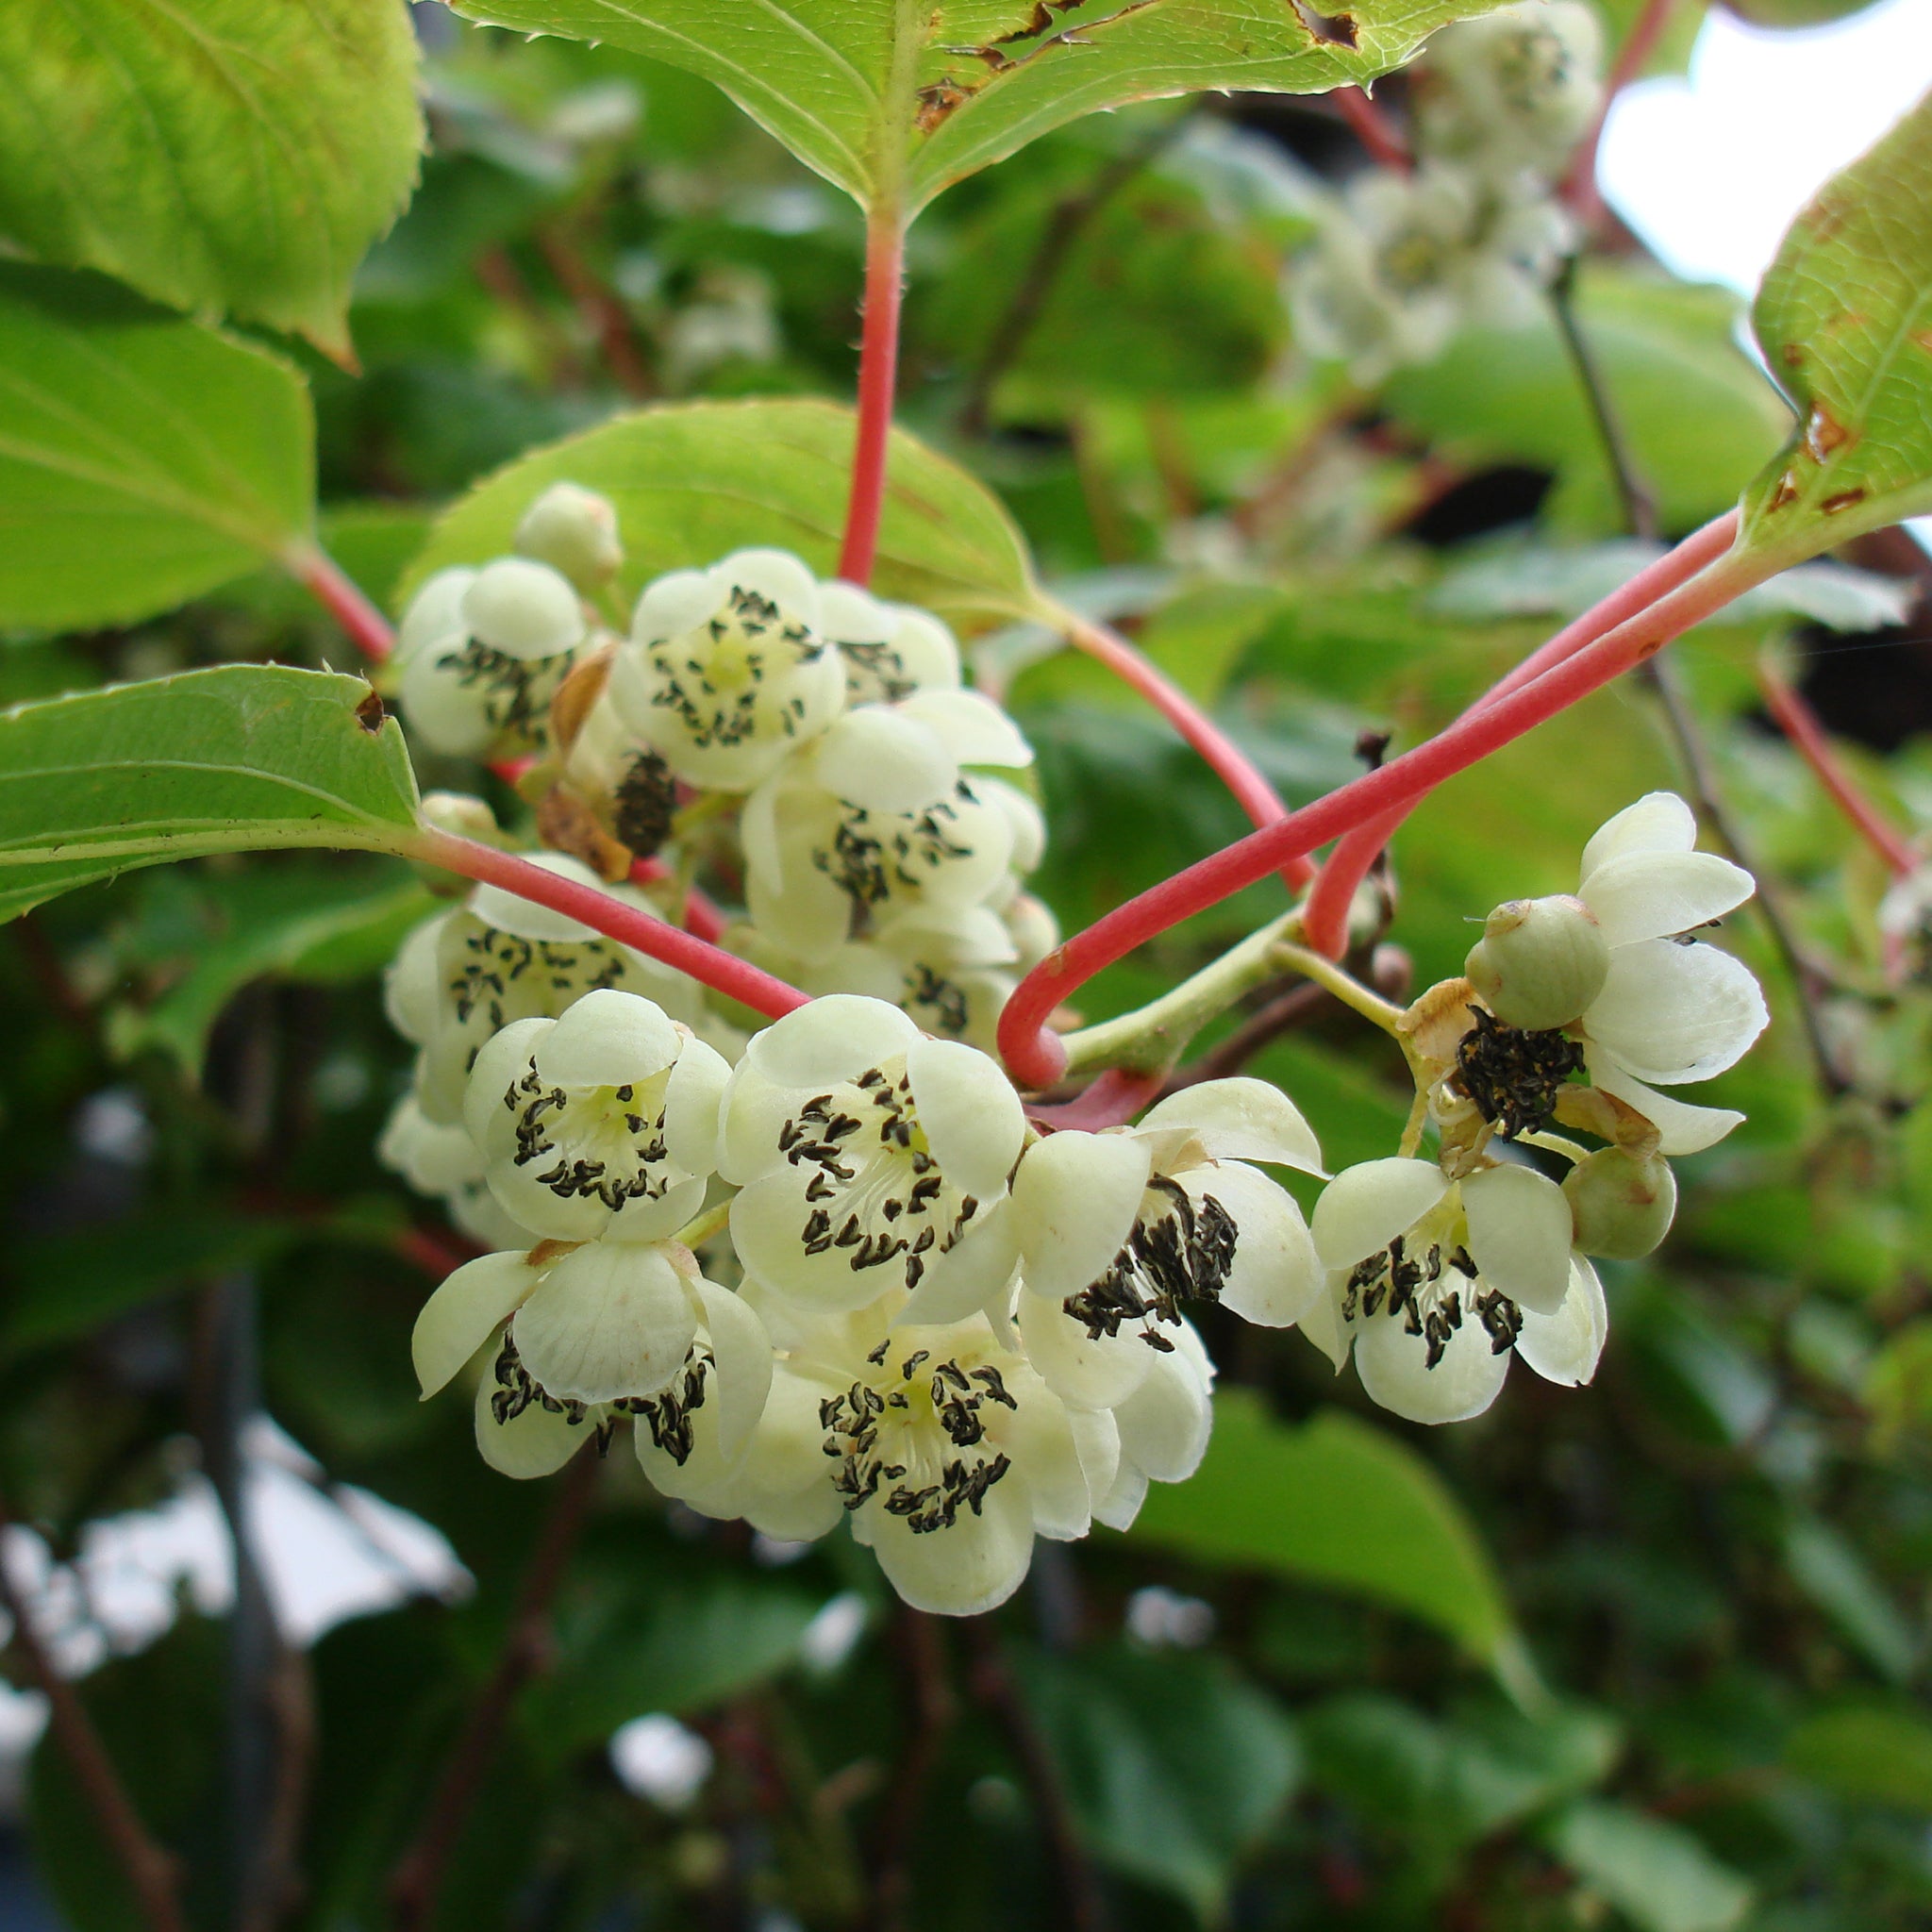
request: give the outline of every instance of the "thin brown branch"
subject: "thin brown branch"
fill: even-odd
[[[1560,193],[1586,229],[1593,227],[1604,211],[1596,182],[1597,157],[1603,129],[1612,106],[1624,88],[1640,75],[1657,46],[1674,9],[1675,0],[1647,0],[1623,44],[1606,83],[1597,115],[1573,160]]]
[[[491,1675],[443,1765],[417,1835],[394,1866],[390,1882],[392,1925],[400,1932],[412,1932],[430,1922],[446,1869],[524,1686],[546,1666],[550,1654],[552,1607],[581,1531],[599,1474],[601,1458],[589,1444],[568,1467],[525,1575],[520,1596]]]
[[[576,309],[580,322],[597,341],[605,366],[620,388],[631,398],[643,401],[655,395],[658,388],[641,355],[628,310],[618,294],[595,275],[571,239],[552,225],[539,228],[535,239],[549,267]]]
[[[1098,1877],[1078,1836],[1058,1768],[1005,1658],[992,1625],[982,1618],[967,1623],[965,1633],[975,1656],[971,1678],[974,1696],[1001,1729],[1025,1783],[1045,1840],[1060,1895],[1062,1924],[1072,1932],[1107,1932],[1109,1920]]]
[[[1080,233],[1132,179],[1155,160],[1179,136],[1190,117],[1191,109],[1161,123],[1103,167],[1084,188],[1061,199],[1052,210],[1030,258],[1014,282],[1012,295],[971,376],[959,413],[959,425],[968,435],[983,435],[988,429],[991,397],[1000,376],[1023,349]]]
[[[958,1713],[958,1700],[952,1689],[944,1634],[940,1620],[926,1613],[902,1607],[895,1619],[894,1634],[910,1715],[899,1757],[891,1772],[875,1852],[872,1924],[880,1932],[918,1932],[912,1906],[912,1854],[931,1779]]]
[[[0,1604],[13,1623],[13,1640],[33,1679],[48,1700],[52,1733],[71,1768],[134,1895],[141,1916],[153,1932],[188,1932],[179,1899],[180,1872],[176,1859],[148,1833],[74,1687],[56,1670],[32,1622],[31,1609],[16,1587],[4,1558],[4,1543],[0,1543]],[[0,1540],[12,1524],[4,1499],[0,1498]]]
[[[1575,309],[1575,282],[1580,258],[1574,254],[1566,257],[1547,290],[1552,309],[1608,467],[1627,531],[1637,538],[1655,540],[1658,534],[1654,500],[1639,477],[1630,448],[1594,355],[1582,331]]]
[[[1381,166],[1405,174],[1414,168],[1414,157],[1402,135],[1363,89],[1353,85],[1335,89],[1330,96],[1341,119],[1346,122],[1367,153]]]

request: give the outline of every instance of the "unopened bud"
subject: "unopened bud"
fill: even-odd
[[[1660,1155],[1639,1160],[1613,1147],[1591,1153],[1574,1166],[1562,1184],[1572,1208],[1575,1246],[1586,1254],[1610,1259],[1637,1259],[1653,1252],[1670,1229],[1676,1207],[1676,1184],[1669,1164]]]
[[[538,660],[560,655],[581,643],[586,629],[580,602],[570,581],[550,566],[518,558],[501,558],[484,566],[461,597],[461,613],[474,637],[487,646],[517,659]]]
[[[624,560],[615,508],[607,497],[567,481],[551,485],[530,506],[516,527],[512,545],[522,555],[554,567],[586,592],[597,590],[612,577]]]
[[[1487,918],[1484,937],[1469,953],[1464,971],[1476,992],[1500,1021],[1524,1030],[1550,1030],[1575,1021],[1602,989],[1608,974],[1609,947],[1597,922],[1585,904],[1574,897],[1555,896],[1499,905]]]
[[[436,791],[425,794],[420,801],[421,815],[426,823],[440,830],[493,844],[500,834],[491,808],[480,798],[453,791]]]

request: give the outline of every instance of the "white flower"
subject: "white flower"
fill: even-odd
[[[817,999],[753,1038],[725,1091],[718,1171],[742,1189],[731,1204],[731,1235],[747,1275],[793,1304],[831,1313],[861,1307],[892,1289],[912,1290],[927,1279],[971,1307],[982,1306],[1010,1277],[1013,1256],[997,1232],[1008,1174],[1021,1151],[1026,1127],[1018,1096],[992,1058],[964,1044],[924,1038],[906,1013],[879,1000],[842,994]]]
[[[1690,1154],[1715,1143],[1744,1117],[1733,1111],[1692,1106],[1656,1092],[1654,1088],[1705,1080],[1731,1067],[1765,1029],[1770,1018],[1756,978],[1740,960],[1713,946],[1676,939],[1737,908],[1756,890],[1749,873],[1716,855],[1695,852],[1696,824],[1689,806],[1670,792],[1651,793],[1608,821],[1586,845],[1577,896],[1596,919],[1610,947],[1608,976],[1580,1017],[1585,1063],[1591,1084],[1628,1105],[1658,1128],[1664,1155]]]
[[[641,996],[608,989],[585,994],[558,1018],[517,1021],[491,1038],[477,1055],[465,1100],[464,1123],[485,1159],[487,1182],[498,1201],[520,1224],[553,1241],[657,1241],[665,1239],[698,1213],[716,1152],[719,1105],[729,1069],[720,1055]]]
[[[487,1344],[492,1364],[476,1388],[477,1443],[486,1460],[508,1475],[539,1476],[563,1464],[590,1436],[607,1440],[619,1416],[629,1415],[673,1462],[691,1455],[692,1418],[708,1406],[722,1456],[740,1454],[764,1402],[771,1376],[772,1348],[756,1312],[736,1296],[704,1278],[691,1252],[676,1244],[591,1242],[564,1249],[487,1255],[451,1273],[426,1303],[416,1323],[411,1348],[425,1400],[439,1391]]]
[[[1524,172],[1552,181],[1561,175],[1573,151],[1590,128],[1601,104],[1602,31],[1594,10],[1577,0],[1524,0],[1481,17],[1453,24],[1432,38],[1412,74],[1421,139],[1431,153],[1454,158],[1493,178],[1506,181]]]
[[[1219,1303],[1248,1321],[1279,1327],[1299,1320],[1324,1287],[1323,1273],[1299,1208],[1286,1191],[1248,1162],[1258,1160],[1323,1173],[1316,1139],[1294,1106],[1263,1080],[1240,1078],[1199,1083],[1161,1101],[1136,1128],[1055,1132],[1029,1147],[1015,1174],[1007,1224],[1026,1289],[1019,1319],[1029,1355],[1050,1384],[1069,1401],[1110,1408],[1139,1389],[1158,1356],[1172,1353],[1186,1304]]]
[[[392,1109],[376,1145],[377,1158],[419,1192],[441,1199],[451,1221],[458,1230],[488,1249],[527,1248],[539,1236],[514,1221],[490,1193],[484,1176],[484,1160],[463,1125],[440,1124],[428,1118],[414,1092],[405,1095]]]
[[[777,550],[740,550],[708,570],[677,571],[647,586],[637,606],[630,641],[619,649],[611,668],[608,695],[617,716],[636,741],[659,752],[675,776],[695,786],[745,791],[766,776],[795,744],[810,740],[837,715],[844,701],[843,659],[828,646],[820,629],[820,587],[798,558]]]
[[[802,1541],[824,1535],[845,1513],[857,1540],[870,1546],[898,1595],[915,1607],[941,1614],[971,1615],[994,1607],[1012,1594],[1028,1572],[1035,1535],[1068,1541],[1089,1532],[1095,1496],[1110,1494],[1119,1478],[1119,1434],[1111,1418],[1070,1412],[1018,1352],[1005,1345],[983,1318],[937,1326],[893,1324],[902,1295],[894,1294],[859,1312],[809,1321],[785,1341],[766,1407],[741,1462],[686,1497],[709,1514],[740,1515],[769,1535]],[[646,1469],[658,1479],[658,1459],[646,1457]]]
[[[949,628],[929,613],[910,606],[886,603],[854,585],[837,580],[821,585],[822,630],[843,658],[848,707],[895,702],[922,690],[957,688],[961,682],[958,643]]]
[[[1037,811],[1009,787],[964,774],[965,766],[1024,766],[1033,755],[1008,719],[987,700],[964,691],[934,691],[850,711],[772,775],[746,802],[742,820],[747,901],[754,923],[777,943],[806,960],[824,958],[847,941],[858,920],[879,929],[907,917],[940,917],[987,899],[1039,841]]]
[[[541,741],[549,701],[573,665],[587,630],[577,592],[564,576],[547,565],[521,558],[505,558],[475,570],[451,569],[430,577],[414,597],[399,629],[396,656],[400,698],[413,732],[432,750],[454,756],[482,757],[528,750]]]
[[[1105,1414],[1111,1420],[1118,1441],[1118,1458],[1109,1483],[1100,1487],[1107,1471],[1096,1456],[1089,1456],[1090,1474],[1095,1483],[1094,1520],[1116,1530],[1127,1530],[1138,1514],[1150,1481],[1181,1482],[1193,1476],[1205,1454],[1211,1430],[1214,1367],[1192,1325],[1183,1321],[1174,1334],[1174,1349],[1155,1356],[1151,1367],[1132,1393]],[[1069,1410],[1078,1421],[1080,1410]]]
[[[475,1055],[492,1035],[519,1020],[557,1016],[587,991],[609,987],[645,994],[688,1023],[699,1017],[703,1000],[695,981],[555,911],[491,886],[478,886],[462,908],[429,920],[410,933],[387,974],[386,1004],[392,1025],[420,1049],[416,1092],[428,1118],[443,1124],[460,1120],[465,1087]],[[581,862],[559,854],[532,854],[533,864],[657,916],[642,894],[625,887],[605,888]]]
[[[1541,1376],[1568,1386],[1590,1381],[1602,1349],[1607,1323],[1600,1283],[1588,1263],[1573,1253],[1571,1206],[1556,1182],[1525,1166],[1503,1163],[1453,1182],[1431,1161],[1392,1157],[1348,1168],[1328,1184],[1316,1205],[1310,1230],[1329,1285],[1302,1319],[1302,1330],[1341,1369],[1352,1347],[1364,1390],[1377,1404],[1414,1422],[1441,1423],[1466,1419],[1488,1409],[1502,1388],[1512,1347]]]

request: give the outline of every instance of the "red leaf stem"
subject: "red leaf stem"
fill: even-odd
[[[386,660],[394,650],[394,632],[387,618],[328,555],[312,543],[291,550],[282,560],[290,575],[325,608],[365,657],[375,663]]]
[[[871,584],[881,516],[895,385],[902,290],[905,225],[896,209],[882,208],[874,211],[868,229],[854,465],[838,575],[862,588]]]

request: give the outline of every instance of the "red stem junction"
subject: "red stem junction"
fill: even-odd
[[[1050,1086],[1065,1070],[1067,1052],[1045,1024],[1053,1010],[1093,975],[1150,939],[1238,891],[1311,848],[1414,800],[1617,677],[1770,574],[1775,565],[1759,557],[1735,553],[1506,694],[1468,712],[1441,734],[1270,826],[1261,828],[1124,904],[1061,945],[1022,981],[1001,1016],[998,1044],[1008,1071],[1019,1085],[1037,1090]]]
[[[772,1020],[808,1003],[808,996],[754,965],[606,892],[545,870],[525,858],[443,831],[425,826],[409,846],[409,856],[459,874],[500,887],[523,898],[546,907],[677,970]]]
[[[1285,804],[1262,774],[1199,708],[1131,643],[1105,625],[1068,612],[1062,615],[1070,642],[1146,697],[1223,781],[1257,827],[1277,823],[1288,815]],[[1315,875],[1312,864],[1300,857],[1282,868],[1285,882],[1296,891]]]
[[[1551,638],[1461,714],[1465,721],[1524,686],[1693,577],[1729,547],[1736,535],[1739,515],[1734,510],[1706,525]],[[1304,943],[1329,958],[1341,958],[1347,947],[1349,916],[1357,891],[1417,801],[1413,800],[1345,833],[1324,864],[1304,912]]]
[[[862,588],[869,586],[873,573],[881,517],[895,389],[906,224],[896,208],[882,204],[874,210],[868,227],[854,466],[839,565],[839,576]]]
[[[1897,877],[1903,877],[1919,869],[1924,860],[1908,841],[1884,819],[1849,773],[1830,744],[1824,726],[1806,700],[1767,664],[1759,664],[1758,684],[1774,719],[1843,814]]]

